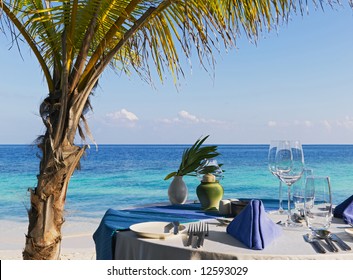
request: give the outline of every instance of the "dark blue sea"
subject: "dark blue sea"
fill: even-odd
[[[97,150],[92,146],[81,162],[82,168],[74,174],[71,180],[67,196],[66,209],[66,216],[77,218],[97,218],[102,217],[108,208],[118,209],[156,203],[168,202],[167,192],[170,181],[164,181],[164,177],[169,173],[178,169],[182,153],[187,146],[179,145],[99,145]],[[278,181],[268,170],[267,163],[268,145],[219,145],[219,150],[222,155],[218,158],[218,162],[223,163],[224,178],[221,182],[224,189],[224,198],[253,198],[278,200]],[[38,172],[39,159],[36,155],[38,151],[36,147],[24,145],[0,145],[0,220],[27,220],[26,210],[29,206],[29,194],[26,189],[36,187],[36,176]],[[336,204],[353,194],[353,145],[303,145],[306,166],[313,169],[315,175],[321,175],[330,176],[332,185],[333,201]],[[189,200],[197,200],[196,188],[199,183],[196,177],[186,176],[185,180],[189,191]],[[284,188],[284,197],[287,192]]]

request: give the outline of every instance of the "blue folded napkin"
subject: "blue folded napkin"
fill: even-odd
[[[276,238],[282,234],[282,228],[274,223],[266,214],[265,209],[261,200],[251,200],[249,204],[244,208],[242,212],[235,217],[232,222],[228,225],[227,229],[227,233],[231,235],[240,241],[249,248],[257,250],[262,250],[268,245]]]
[[[340,204],[335,207],[334,212],[334,217],[341,218],[347,223],[353,223],[353,195],[352,195]]]

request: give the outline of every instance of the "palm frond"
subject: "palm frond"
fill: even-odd
[[[206,140],[210,136],[208,135],[204,137],[197,139],[195,143],[191,147],[184,149],[182,156],[180,165],[178,171],[168,174],[165,178],[165,181],[174,176],[180,176],[189,175],[195,172],[195,170],[199,167],[202,160],[207,159],[213,158],[218,156],[221,154],[217,150],[218,147],[216,145],[208,146],[202,146]]]

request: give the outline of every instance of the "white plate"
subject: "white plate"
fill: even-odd
[[[345,230],[349,235],[353,237],[353,228],[346,228]]]
[[[147,238],[164,239],[169,236],[173,235],[174,229],[173,227],[168,231],[165,230],[165,227],[171,223],[165,222],[146,222],[144,223],[140,223],[132,225],[129,227],[131,231],[135,232],[138,236]],[[186,228],[184,225],[179,225],[179,233],[185,232]]]

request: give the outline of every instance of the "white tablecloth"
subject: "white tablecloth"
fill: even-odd
[[[162,239],[156,239],[140,238],[133,232],[129,231],[119,232],[116,234],[114,259],[137,260],[149,260],[204,259],[226,260],[231,259],[251,260],[290,259],[300,260],[307,259],[344,259],[353,260],[353,238],[347,234],[343,229],[348,226],[343,224],[341,220],[334,218],[330,231],[335,233],[351,247],[352,251],[343,251],[339,248],[339,253],[328,252],[325,254],[316,253],[311,244],[305,242],[303,238],[304,234],[310,232],[305,225],[299,229],[284,229],[283,234],[263,250],[251,250],[226,232],[226,227],[220,226],[217,220],[209,220],[210,226],[210,233],[204,242],[204,246],[200,248],[186,247],[187,238],[186,234],[175,235]],[[284,216],[280,217],[272,215],[270,217],[275,221],[284,220]],[[327,248],[326,242],[320,241],[323,246]]]

